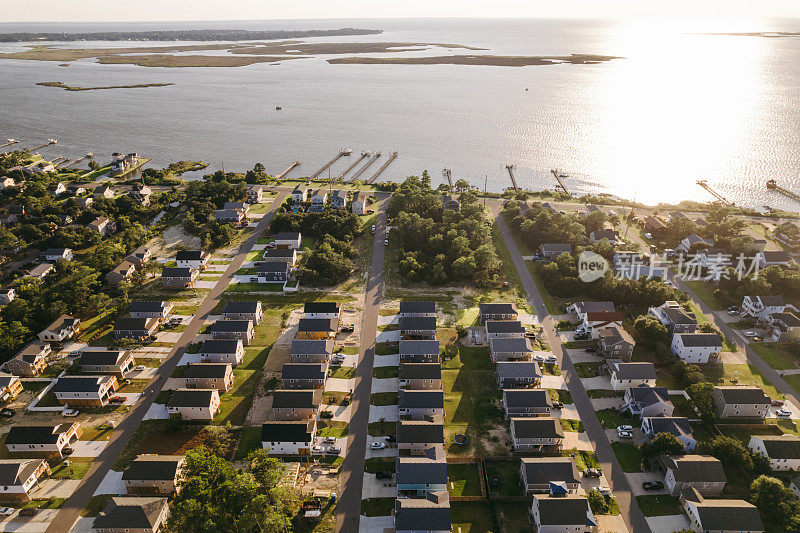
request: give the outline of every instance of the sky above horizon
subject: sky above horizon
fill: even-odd
[[[0,22],[38,22],[203,21],[342,18],[412,18],[416,17],[539,18],[751,18],[800,17],[800,1],[796,0],[497,0],[405,0],[398,2],[367,0],[344,0],[293,2],[266,0],[228,0],[222,3],[216,0],[137,0],[133,10],[130,3],[104,0],[27,0],[23,2],[7,2],[0,13]]]

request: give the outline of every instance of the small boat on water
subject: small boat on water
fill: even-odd
[[[282,107],[280,106],[276,106],[276,108],[274,109],[278,110],[282,110]]]

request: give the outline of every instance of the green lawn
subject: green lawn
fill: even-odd
[[[496,528],[493,519],[492,504],[489,502],[451,502],[451,521],[453,531],[464,533],[500,533],[500,530]]]
[[[396,366],[386,366],[382,367],[373,367],[373,377],[376,379],[382,379],[397,378],[398,376],[399,368]]]
[[[482,494],[480,477],[477,463],[462,463],[458,464],[447,464],[448,490],[452,496],[479,496]]]
[[[395,342],[380,342],[375,344],[375,355],[393,355],[399,353],[399,344]]]
[[[358,355],[360,349],[356,346],[344,346],[339,350],[341,354],[348,355]]]
[[[580,432],[584,432],[585,430],[582,420],[569,419],[559,418],[563,431]]]
[[[330,370],[328,377],[338,379],[350,379],[355,377],[356,372],[355,367],[343,366],[335,367]]]
[[[611,446],[624,472],[641,472],[641,462],[642,458],[637,447],[630,443],[616,442],[612,442]]]
[[[394,436],[396,432],[396,423],[387,421],[383,422],[377,421],[379,422],[373,422],[368,424],[368,435],[375,437]]]
[[[620,391],[607,390],[601,389],[595,389],[591,390],[587,390],[587,394],[590,399],[611,398],[617,397],[621,398],[624,396],[624,392]]]
[[[604,409],[596,412],[596,416],[605,429],[614,429],[621,425],[633,425],[630,417],[623,416],[620,412],[615,409]]]
[[[519,459],[508,461],[495,461],[487,460],[485,463],[486,481],[489,492],[496,492],[500,497],[519,496],[524,495],[524,491],[521,485],[520,474],[520,463]],[[500,476],[500,486],[492,485],[490,481],[493,476]]]
[[[244,427],[241,432],[237,449],[233,459],[237,460],[241,460],[253,451],[262,448],[261,441],[261,426],[256,426],[254,427]]]
[[[51,467],[52,471],[50,478],[59,479],[70,479],[77,480],[82,479],[90,467],[92,462],[92,458],[68,458]]]
[[[600,468],[600,464],[594,451],[589,451],[572,449],[570,450],[562,450],[561,456],[568,457],[572,457],[578,470],[582,471],[588,468]]]
[[[100,495],[91,497],[85,508],[79,513],[84,517],[96,517],[105,507],[113,495],[109,494]]]
[[[580,362],[574,364],[577,373],[579,377],[584,378],[588,378],[597,377],[599,374],[599,368],[605,363],[601,362]]]
[[[476,306],[465,309],[457,309],[457,320],[459,324],[467,328],[475,325],[479,323],[479,307]]]
[[[365,464],[364,471],[370,473],[374,474],[378,472],[385,471],[395,472],[396,466],[396,460],[392,457],[373,457],[365,460]]]
[[[382,392],[380,393],[375,393],[371,394],[370,399],[370,404],[377,406],[396,405],[398,402],[398,392]]]
[[[714,287],[709,283],[705,281],[686,281],[686,286],[698,296],[707,306],[713,310],[718,311],[726,309],[726,304],[714,295]]]
[[[789,344],[759,342],[749,344],[757,354],[771,366],[776,369],[790,369],[795,368],[799,358]]]
[[[391,497],[387,498],[372,498],[361,500],[361,514],[367,516],[390,516],[395,506],[395,498]]]
[[[549,397],[554,401],[560,401],[566,405],[574,403],[571,393],[567,390],[563,389],[548,389]]]
[[[327,421],[320,421],[318,425],[318,430],[317,435],[320,437],[329,437],[342,438],[348,436],[348,422],[336,421],[331,422]]]
[[[751,365],[739,364],[726,364],[717,363],[701,365],[701,369],[710,381],[720,385],[730,385],[734,383],[758,386],[764,389],[765,393],[773,399],[783,399],[784,397],[761,373],[758,369]]]
[[[643,495],[635,497],[643,513],[646,517],[655,516],[677,515],[682,513],[682,508],[678,498],[670,495]]]
[[[681,395],[670,395],[669,397],[674,407],[673,416],[690,418],[694,419],[699,417],[694,409],[694,405],[688,399]]]
[[[28,502],[21,506],[23,508],[53,509],[60,509],[64,504],[67,498],[56,497],[52,497],[47,499],[35,499]]]

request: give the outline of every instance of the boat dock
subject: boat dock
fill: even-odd
[[[373,155],[354,175],[351,180],[351,182],[355,181],[381,156],[381,152],[377,151]]]
[[[516,166],[512,164],[506,165],[506,167],[509,174],[514,190],[518,191],[520,189],[519,188],[517,184],[513,170]]]
[[[798,202],[800,202],[800,195],[782,187],[778,185],[774,179],[771,179],[766,182],[766,188],[769,190],[773,190],[780,193],[789,198]]]
[[[726,199],[725,197],[709,186],[706,180],[697,180],[696,183],[708,192],[724,205],[729,206],[733,206],[734,204]]]
[[[320,169],[310,176],[311,180],[317,177],[342,157],[344,156],[348,156],[353,152],[348,149],[343,149],[345,150],[340,150],[338,154],[328,162],[320,168]]]
[[[373,176],[366,181],[367,184],[370,184],[383,173],[383,172],[394,160],[398,155],[398,151],[393,151],[389,158],[387,160],[378,170]]]
[[[452,169],[444,168],[442,172],[443,176],[447,178],[449,185],[452,191],[453,185],[451,174],[451,170]]]
[[[8,138],[6,143],[2,144],[0,144],[0,148],[2,148],[16,144],[20,142],[19,140]]]
[[[371,151],[362,151],[361,155],[353,161],[353,163],[347,167],[348,168],[335,179],[339,180],[343,180],[346,175],[351,171],[365,158],[371,155]]]
[[[69,160],[67,157],[59,156],[50,161],[54,166],[54,167],[58,168]]]
[[[38,146],[28,149],[28,151],[35,151],[54,144],[56,144],[59,142],[55,139],[49,139],[44,143]]]
[[[276,181],[282,179],[291,171],[297,166],[301,165],[301,161],[293,161],[285,170],[275,177]]]
[[[90,159],[94,157],[94,153],[87,153],[85,155],[68,162],[63,163],[62,162],[63,166],[68,167],[76,164],[79,163],[85,159],[89,158]]]
[[[558,188],[562,189],[563,191],[569,195],[571,194],[564,184],[562,180],[562,176],[566,176],[566,175],[562,173],[557,169],[551,169],[551,173],[553,174],[555,178],[558,183]]]

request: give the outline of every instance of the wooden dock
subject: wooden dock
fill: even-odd
[[[356,181],[375,161],[381,156],[381,152],[377,151],[373,155],[352,177],[351,182]]]
[[[16,144],[17,144],[21,141],[15,139],[9,138],[8,138],[6,143],[2,144],[0,144],[0,148],[2,148]]]
[[[353,161],[353,163],[347,167],[348,168],[335,179],[339,180],[343,180],[346,175],[355,168],[358,164],[362,162],[364,158],[369,157],[372,153],[369,151],[362,151],[361,155]]]
[[[563,191],[569,195],[571,195],[571,194],[564,184],[561,178],[561,174],[559,170],[557,169],[551,169],[551,173],[553,174],[555,178],[558,183],[558,188],[562,189]]]
[[[697,180],[696,183],[708,192],[724,205],[729,206],[734,206],[733,202],[728,201],[725,197],[709,186],[706,180]]]
[[[451,174],[451,169],[445,168],[444,168],[442,174],[447,178],[451,191],[453,188],[453,184]]]
[[[398,155],[398,151],[393,151],[389,158],[387,160],[378,170],[373,176],[366,181],[367,185],[373,183],[375,179],[379,177],[384,171],[394,160]]]
[[[93,153],[87,153],[85,155],[68,162],[67,161],[64,165],[65,167],[69,167],[79,163],[85,159],[91,159],[95,156],[94,155]]]
[[[335,156],[318,170],[309,177],[312,179],[314,179],[331,166],[339,159],[344,156],[349,156],[353,151],[346,149],[344,150],[340,150],[338,154]]]
[[[28,149],[28,151],[35,151],[57,143],[58,141],[55,139],[48,139],[46,142],[38,146]]]
[[[293,161],[285,170],[275,177],[276,181],[282,179],[291,171],[297,166],[301,165],[301,161]]]
[[[769,190],[773,190],[795,201],[800,202],[800,195],[782,187],[778,185],[774,179],[771,179],[766,182],[766,188]]]
[[[517,184],[513,170],[516,166],[512,164],[506,165],[506,167],[509,174],[514,190],[519,191],[519,188]]]

